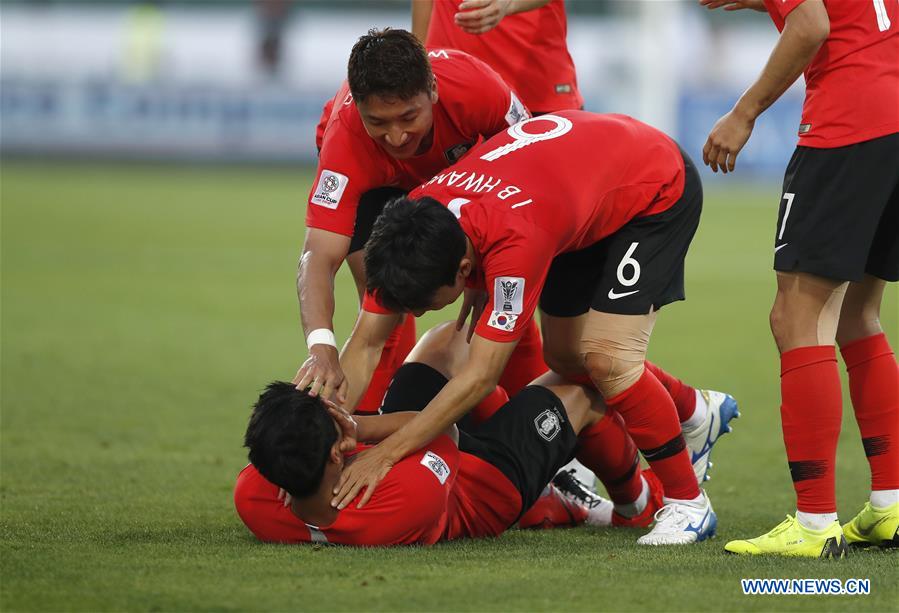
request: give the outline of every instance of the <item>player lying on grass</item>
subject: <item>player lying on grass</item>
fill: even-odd
[[[613,502],[606,501],[587,490],[567,473],[560,473],[552,480],[560,489],[547,488],[518,524],[523,527],[565,526],[586,521],[591,524],[624,527],[646,527],[662,504],[661,484],[650,471],[641,470],[636,447],[625,431],[620,417],[613,413],[606,413],[579,430],[575,454],[599,474]],[[463,429],[461,465],[452,496],[465,504],[459,506],[465,530],[457,536],[480,536],[496,534],[520,512],[521,504],[503,515],[504,521],[497,521],[493,509],[498,503],[493,491],[504,492],[512,500],[507,478],[465,454],[466,444],[485,437],[480,427],[509,403],[504,390],[498,386],[460,425]],[[424,335],[410,354],[407,363],[398,370],[384,399],[382,410],[389,414],[402,409],[422,410],[466,361],[470,347],[465,336],[449,324],[442,324]],[[309,540],[313,533],[285,511],[277,487],[260,475],[258,469],[251,465],[241,473],[234,497],[241,516],[254,533],[264,540],[297,541]],[[258,450],[255,462],[264,463],[263,450],[274,448],[290,451],[294,443],[279,446],[275,439],[279,426],[268,418],[269,427],[248,427],[247,445]],[[281,389],[263,394],[253,414],[263,411],[267,405],[299,402],[308,405],[311,399],[302,392],[289,393]],[[407,415],[400,421],[372,421],[372,417],[358,417],[360,428],[369,429],[360,436],[377,440],[408,419]],[[348,518],[360,518],[362,522],[375,521],[380,511],[380,505],[367,515],[370,504],[361,509],[351,506],[341,511]],[[493,447],[515,451],[527,459],[531,451],[511,443],[503,436],[486,443],[486,454]],[[387,479],[402,478],[405,472],[394,467]],[[416,452],[414,461],[405,460],[397,465],[414,466],[423,454]],[[475,445],[474,455],[485,454],[485,446]],[[522,427],[531,427],[524,422],[510,429],[514,434]],[[508,466],[508,462],[500,458],[497,465]],[[475,438],[466,438],[465,432],[473,434]],[[509,423],[511,413],[501,423]],[[405,490],[394,488],[386,493]],[[519,472],[515,482],[523,478]]]
[[[386,206],[365,249],[368,286],[383,306],[395,312],[421,313],[442,308],[465,292],[464,314],[473,309],[474,334],[469,362],[415,420],[358,459],[343,475],[334,503],[343,507],[364,488],[363,505],[389,467],[464,415],[492,390],[520,336],[540,303],[546,362],[558,373],[596,385],[608,406],[623,418],[629,433],[664,485],[667,504],[652,532],[640,538],[641,545],[684,544],[702,540],[712,533],[715,520],[711,505],[697,484],[672,397],[654,372],[643,365],[658,308],[684,297],[684,258],[699,221],[703,193],[696,169],[675,143],[663,133],[626,116],[567,111],[525,120],[477,147],[470,155],[404,198]]]
[[[578,432],[603,419],[597,394],[585,386],[565,382],[557,375],[548,372],[497,410],[470,435],[453,426],[394,465],[365,507],[337,509],[331,505],[333,490],[345,468],[353,463],[362,441],[377,442],[395,432],[417,414],[408,412],[352,417],[333,404],[280,381],[270,384],[253,409],[245,440],[251,462],[239,475],[234,494],[236,508],[243,521],[259,540],[285,543],[318,542],[364,546],[427,544],[458,538],[496,536],[519,521],[523,527],[567,526],[587,522],[598,525],[610,525],[613,505],[608,500],[591,507],[563,497],[546,485],[574,453]],[[391,385],[385,404],[392,405],[391,391],[406,404],[416,396],[427,400],[447,379],[423,364],[414,364],[422,368],[417,385]],[[290,495],[287,506],[282,502],[279,487]],[[420,379],[423,372],[430,374],[430,381]]]

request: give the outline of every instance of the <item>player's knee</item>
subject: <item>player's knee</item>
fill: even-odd
[[[880,312],[879,305],[866,305],[860,309],[848,310],[844,308],[840,315],[836,331],[836,342],[841,346],[882,332],[882,327],[880,323]]]
[[[614,355],[609,352],[592,351],[584,355],[584,364],[591,379],[606,399],[611,398],[630,388],[642,375],[644,368],[642,356],[638,357],[630,355]]]
[[[775,300],[769,315],[769,323],[772,334],[779,348],[788,340],[787,325],[789,320],[785,306],[781,300]]]
[[[467,345],[465,341],[465,332],[456,332],[455,322],[444,322],[429,330],[419,341],[407,357],[405,361],[422,363],[427,365],[450,378],[456,374],[459,363],[467,358]]]
[[[582,357],[577,353],[560,351],[559,348],[544,344],[543,357],[545,362],[549,369],[561,375],[573,375],[583,372],[584,365]]]

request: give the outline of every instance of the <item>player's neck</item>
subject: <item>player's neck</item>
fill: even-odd
[[[330,526],[337,518],[339,511],[331,506],[332,492],[339,479],[340,471],[326,470],[323,476],[322,482],[315,493],[302,499],[293,499],[291,506],[292,513],[305,523],[320,527]]]

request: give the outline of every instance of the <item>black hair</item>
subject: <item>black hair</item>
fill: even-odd
[[[398,198],[388,203],[376,221],[365,249],[365,265],[368,288],[386,308],[398,312],[413,311],[430,308],[435,292],[441,287],[454,284],[460,263],[466,252],[467,238],[454,214],[433,198],[424,197],[417,200]]]
[[[275,380],[267,386],[253,407],[244,439],[244,446],[249,449],[248,459],[266,479],[286,491],[295,498],[302,498],[313,494],[321,483],[329,453],[337,438],[336,426],[320,398],[310,396],[304,391],[297,390],[293,384]]]
[[[422,92],[429,92],[434,80],[430,63],[425,48],[415,36],[406,30],[386,28],[382,30],[373,29],[359,39],[352,49],[348,64],[348,83],[354,100],[363,101],[371,95],[407,100]]]

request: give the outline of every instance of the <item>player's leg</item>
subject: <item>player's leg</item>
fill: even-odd
[[[899,145],[899,134],[849,146],[833,149],[797,148],[787,169],[776,233],[774,267],[778,272],[778,289],[771,315],[771,328],[781,356],[781,417],[784,441],[797,500],[797,513],[762,537],[729,542],[725,548],[736,553],[763,553],[815,557],[844,557],[847,544],[836,514],[834,467],[837,442],[841,424],[842,398],[834,344],[840,313],[849,280],[862,282],[878,226],[899,179],[895,164],[883,164],[884,159],[894,159]],[[895,242],[894,224],[888,233]]]
[[[660,381],[674,401],[687,447],[690,453],[695,475],[699,484],[711,478],[709,473],[712,466],[710,459],[712,450],[721,435],[732,432],[731,420],[740,416],[736,400],[729,394],[709,389],[697,389],[685,383],[664,370],[659,366],[646,359],[644,366]]]
[[[615,505],[616,525],[640,527],[648,526],[659,506],[662,488],[654,475],[645,475],[640,466],[636,445],[623,426],[623,420],[613,411],[607,411],[604,419],[587,427],[579,436],[577,460],[596,475]],[[581,266],[580,259],[586,259],[590,270],[596,267],[588,253],[579,252],[554,263],[541,299],[541,317],[544,333],[544,355],[553,372],[560,373],[568,380],[595,387],[586,372],[579,348],[590,301],[571,294],[566,288],[575,287],[566,280],[589,268]],[[561,481],[558,485],[574,494],[579,490],[575,487],[567,487],[567,483]],[[582,308],[584,314],[568,316]],[[560,314],[551,316],[546,310]]]
[[[415,318],[407,314],[389,336],[382,351],[381,357],[368,386],[357,406],[357,412],[363,414],[377,412],[393,374],[402,363],[416,341]],[[359,295],[360,302],[365,291],[364,248],[375,221],[387,202],[392,199],[403,196],[406,192],[396,188],[385,187],[374,189],[364,193],[360,199],[354,231],[346,261],[351,272]]]
[[[893,350],[880,325],[880,311],[886,280],[899,279],[899,240],[896,230],[899,225],[899,190],[897,188],[883,216],[868,259],[867,274],[861,282],[850,283],[842,308],[836,337],[848,372],[851,400],[871,473],[871,495],[861,512],[842,527],[849,544],[899,547],[899,416],[899,370]]]
[[[702,204],[702,186],[694,164],[684,153],[685,185],[681,198],[668,210],[651,216],[636,218],[607,239],[600,280],[597,284],[581,340],[580,353],[591,378],[600,390],[608,407],[621,415],[632,438],[664,486],[666,504],[654,529],[637,542],[648,545],[685,544],[699,541],[714,535],[717,521],[707,496],[699,489],[673,400],[658,378],[643,365],[659,308],[684,298],[684,259],[698,225]]]

